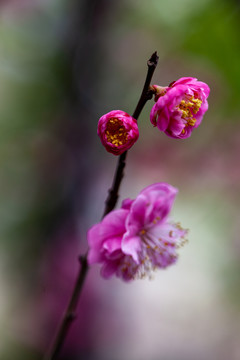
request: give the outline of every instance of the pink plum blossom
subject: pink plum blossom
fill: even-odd
[[[167,87],[162,87],[155,85],[151,87],[156,93],[155,99],[156,103],[151,110],[150,117],[151,123],[170,137],[182,139],[187,138],[191,135],[192,131],[200,125],[204,114],[208,108],[207,98],[210,91],[209,87],[206,83],[198,81],[196,78],[188,77],[183,77],[172,83]]]
[[[100,138],[102,143],[107,151],[115,155],[119,155],[132,147],[139,137],[139,133],[137,123],[135,119],[125,112],[120,110],[114,110],[100,117],[98,124],[98,134]]]
[[[88,232],[88,239],[89,247],[88,260],[89,264],[102,263],[101,273],[104,278],[109,278],[114,274],[126,281],[151,275],[152,270],[159,268],[165,268],[177,261],[177,248],[184,244],[187,231],[182,228],[179,223],[175,223],[170,220],[168,216],[171,209],[177,193],[177,189],[166,183],[157,183],[147,187],[141,191],[135,200],[127,199],[124,200],[120,209],[111,212],[103,218],[101,222],[93,226]]]

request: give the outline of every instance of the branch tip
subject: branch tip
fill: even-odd
[[[152,66],[156,67],[158,62],[159,56],[157,55],[157,51],[155,51],[151,56],[147,63],[149,65],[147,66]]]

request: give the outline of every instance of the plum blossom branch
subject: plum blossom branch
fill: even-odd
[[[80,264],[80,268],[69,303],[61,322],[54,341],[48,353],[44,358],[44,360],[56,360],[61,350],[66,338],[71,325],[76,316],[76,310],[81,293],[86,277],[89,267],[87,259],[88,252],[84,255],[79,257]],[[118,193],[122,179],[123,179],[126,162],[127,150],[124,153],[120,155],[116,169],[112,185],[107,198],[103,217],[113,210],[115,208],[118,198]],[[133,118],[137,120],[147,101],[151,99],[154,93],[154,91],[149,88],[152,77],[158,62],[158,58],[157,52],[154,52],[147,63],[148,71],[140,98],[133,114]]]
[[[111,189],[109,190],[109,194],[106,200],[105,205],[105,209],[103,215],[103,217],[108,214],[112,210],[113,210],[117,202],[119,196],[118,193],[122,179],[123,179],[126,162],[127,151],[119,156],[119,158],[114,177]],[[132,116],[133,118],[137,120],[139,116],[147,101],[151,99],[155,91],[149,89],[152,77],[158,62],[158,58],[157,52],[154,52],[150,58],[147,63],[148,67],[148,71],[141,95],[138,103]]]

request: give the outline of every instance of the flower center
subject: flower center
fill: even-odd
[[[141,229],[139,233],[142,243],[142,248],[141,253],[139,253],[140,264],[138,266],[137,272],[135,277],[139,277],[141,278],[147,276],[151,277],[151,273],[157,268],[164,268],[171,264],[175,262],[178,256],[177,251],[178,248],[183,246],[187,241],[185,237],[187,230],[185,230],[181,227],[180,223],[168,223],[164,225],[165,230],[160,228],[158,232],[154,234],[151,230]],[[157,224],[160,218],[158,216],[153,222],[154,226],[158,226]]]
[[[107,141],[111,143],[117,147],[127,143],[128,138],[128,134],[126,129],[123,125],[122,121],[116,118],[112,118],[108,121],[105,133],[106,135]]]
[[[188,97],[186,96],[185,100],[183,99],[178,106],[178,107],[182,114],[182,118],[187,121],[186,125],[184,126],[194,126],[196,122],[196,119],[192,116],[198,112],[201,106],[202,102],[200,99],[196,98],[192,97],[194,96]],[[183,129],[182,131],[183,135],[185,133],[185,129]]]
[[[185,237],[188,231],[183,229],[179,223],[165,223],[162,230],[159,228],[156,234],[152,233],[150,229],[141,229],[138,234],[141,239],[142,244],[141,249],[138,253],[139,259],[139,263],[136,263],[130,255],[125,255],[121,260],[119,267],[119,271],[125,279],[143,278],[147,277],[152,278],[152,272],[158,268],[164,268],[176,262],[178,256],[177,251],[178,248],[183,246],[187,241]],[[155,218],[152,225],[156,226],[160,219],[160,216]]]

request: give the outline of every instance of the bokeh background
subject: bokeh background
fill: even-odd
[[[188,140],[179,141],[169,138],[150,125],[149,114],[153,102],[147,104],[139,120],[140,138],[128,155],[126,174],[121,189],[121,198],[135,197],[142,188],[154,182],[165,181],[180,189],[172,216],[190,230],[188,244],[181,250],[178,265],[156,273],[153,281],[139,280],[127,285],[116,278],[108,281],[100,279],[98,266],[91,268],[79,305],[78,316],[72,327],[61,356],[61,360],[146,360],[240,360],[240,243],[239,232],[240,169],[239,165],[240,145],[239,97],[240,93],[240,4],[238,0],[139,0],[1,0],[0,5],[0,141],[1,146],[0,209],[0,360],[41,359],[51,341],[70,294],[78,268],[77,255],[86,249],[86,230],[100,220],[115,167],[116,157],[106,152],[96,134],[97,121],[101,115],[113,109],[120,109],[132,113],[138,100],[146,74],[146,61],[155,50],[159,53],[159,64],[152,82],[164,86],[182,76],[194,76],[210,85],[209,109],[201,125]]]

